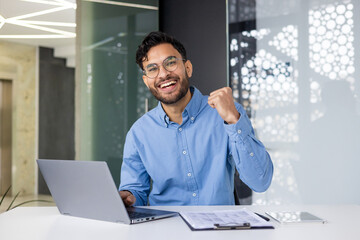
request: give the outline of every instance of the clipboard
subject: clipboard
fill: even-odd
[[[257,229],[274,229],[273,224],[260,217],[260,216],[244,208],[243,209],[231,210],[214,211],[196,212],[179,212],[180,215],[184,221],[192,231],[215,230],[234,230]]]

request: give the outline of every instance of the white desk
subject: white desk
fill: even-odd
[[[179,211],[191,211],[206,210],[229,209],[240,208],[244,207],[262,214],[266,211],[286,211],[291,210],[308,211],[327,220],[326,224],[316,223],[280,225],[274,221],[275,229],[249,230],[195,231],[191,231],[179,216],[150,222],[132,225],[128,225],[112,223],[60,215],[56,207],[20,207],[5,213],[0,214],[0,240],[7,240],[17,239],[26,240],[55,240],[59,239],[64,240],[74,239],[78,240],[83,239],[89,240],[134,239],[149,240],[153,239],[180,240],[202,239],[211,240],[216,239],[223,240],[229,240],[233,239],[240,240],[309,240],[313,239],[320,240],[360,240],[360,205],[346,205],[344,206],[293,206],[289,207],[283,206],[222,206],[180,207],[156,207],[160,209]]]

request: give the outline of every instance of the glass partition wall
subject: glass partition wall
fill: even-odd
[[[80,71],[77,76],[79,89],[78,93],[81,100],[78,104],[77,128],[80,129],[77,138],[77,160],[107,161],[117,186],[120,181],[120,169],[122,161],[123,148],[126,134],[133,122],[141,116],[150,108],[154,107],[157,103],[145,86],[142,80],[142,74],[135,61],[135,53],[137,48],[146,34],[158,29],[158,0],[128,1],[110,1],[102,2],[90,0],[78,1],[78,35],[79,67]]]
[[[269,190],[263,194],[254,194],[253,199],[254,204],[279,204],[316,203],[329,204],[352,203],[360,204],[360,75],[360,48],[358,44],[360,36],[360,0],[320,0],[314,1],[304,0],[228,0],[229,39],[229,78],[235,100],[243,104],[254,126],[257,135],[267,148],[272,158],[275,168],[273,182]]]

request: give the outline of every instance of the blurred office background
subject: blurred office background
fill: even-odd
[[[143,83],[140,70],[135,64],[135,51],[145,35],[151,31],[162,30],[174,36],[184,43],[194,67],[194,74],[190,81],[205,94],[227,85],[233,89],[233,98],[245,107],[258,137],[268,149],[275,167],[272,185],[266,193],[253,193],[239,181],[237,185],[239,197],[246,203],[259,204],[329,204],[360,203],[360,68],[360,49],[356,43],[360,37],[360,1],[356,0],[194,0],[130,0],[126,1],[84,0],[0,0],[0,196],[11,184],[13,195],[20,191],[24,195],[50,194],[37,168],[35,158],[99,161],[107,161],[117,185],[119,184],[123,146],[126,134],[134,121],[157,104]]]

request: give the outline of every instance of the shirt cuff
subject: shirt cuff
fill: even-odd
[[[243,114],[245,113],[240,113],[240,117],[238,121],[234,124],[228,124],[224,122],[224,126],[227,133],[231,141],[235,141],[236,142],[241,141],[243,142],[246,137],[250,134],[252,129],[251,124],[249,120],[246,115]]]

